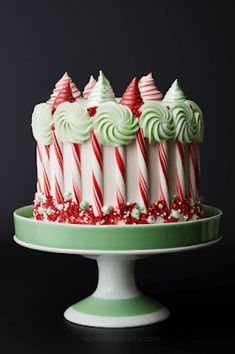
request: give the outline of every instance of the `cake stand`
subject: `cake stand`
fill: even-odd
[[[142,326],[152,324],[166,319],[170,314],[168,309],[156,301],[142,294],[137,287],[135,283],[134,271],[135,261],[144,257],[156,254],[191,250],[211,245],[220,240],[219,221],[222,212],[214,207],[204,206],[204,218],[200,220],[165,224],[114,226],[98,226],[76,225],[53,223],[33,220],[33,206],[27,206],[14,211],[15,235],[14,239],[19,245],[33,249],[50,252],[82,255],[97,261],[99,273],[98,285],[94,293],[65,310],[64,316],[67,320],[77,324],[96,327],[107,327],[114,328]]]

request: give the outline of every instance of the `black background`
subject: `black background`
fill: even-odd
[[[234,2],[184,1],[126,1],[122,0],[98,1],[61,0],[55,1],[8,1],[0,0],[0,47],[1,123],[0,154],[1,158],[0,181],[0,264],[1,268],[0,347],[2,353],[57,353],[98,352],[109,353],[130,352],[201,353],[220,352],[233,346],[232,334],[234,311],[234,211],[234,177],[233,173],[234,155],[234,97],[232,48],[234,44]],[[117,96],[121,95],[134,75],[139,77],[152,71],[161,90],[165,93],[175,78],[179,79],[187,97],[196,101],[203,109],[206,128],[205,138],[202,147],[202,187],[205,203],[221,208],[224,212],[222,227],[224,238],[219,245],[201,251],[156,257],[140,262],[137,267],[137,280],[143,290],[162,301],[172,309],[172,319],[160,325],[137,329],[108,331],[71,326],[64,321],[61,314],[68,305],[94,290],[96,282],[96,267],[94,263],[80,257],[45,254],[22,249],[14,245],[12,239],[13,232],[12,211],[21,206],[31,203],[35,190],[35,153],[30,124],[32,110],[35,104],[47,100],[56,82],[66,70],[81,90],[86,83],[90,74],[97,75],[101,68],[110,80]],[[138,344],[143,336],[150,336],[153,342]]]

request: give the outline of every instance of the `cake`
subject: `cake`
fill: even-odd
[[[34,199],[34,218],[39,221],[89,225],[120,225],[186,222],[202,218],[203,214],[200,195],[200,161],[199,146],[203,138],[204,126],[202,112],[196,103],[187,99],[177,79],[163,96],[151,73],[140,78],[133,78],[121,97],[117,98],[107,77],[100,71],[97,80],[91,76],[82,93],[66,72],[57,83],[49,99],[44,103],[36,104],[32,116],[32,129],[36,144],[37,190]]]

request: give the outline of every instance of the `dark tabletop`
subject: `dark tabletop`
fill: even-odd
[[[171,317],[160,324],[132,329],[99,329],[73,325],[67,322],[63,317],[64,310],[73,303],[90,294],[96,288],[97,274],[96,263],[80,256],[45,253],[22,248],[12,242],[0,242],[1,289],[0,294],[1,303],[0,312],[0,352],[4,354],[22,353],[26,354],[69,353],[172,353],[221,353],[222,349],[226,353],[230,353],[234,345],[235,285],[234,274],[234,246],[223,241],[208,248],[183,253],[154,256],[137,262],[136,271],[137,282],[141,290],[165,304],[171,310]]]

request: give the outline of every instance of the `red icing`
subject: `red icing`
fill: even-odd
[[[70,81],[68,78],[67,82],[61,89],[53,104],[52,109],[52,113],[54,113],[57,107],[62,103],[68,101],[66,102],[71,102],[75,101],[74,96],[73,98],[72,92],[70,86]]]
[[[109,214],[107,215],[103,213],[101,216],[95,216],[91,205],[90,204],[86,210],[81,210],[76,202],[72,200],[64,200],[64,203],[59,204],[50,196],[44,197],[44,201],[38,201],[37,197],[35,197],[34,204],[34,215],[36,219],[41,221],[45,220],[54,222],[74,224],[97,225],[116,225],[121,221],[128,225],[133,224],[149,224],[151,218],[154,224],[158,218],[162,219],[164,223],[167,223],[181,221],[189,221],[193,219],[198,219],[202,217],[203,213],[201,204],[194,203],[190,197],[186,197],[184,200],[180,200],[179,197],[175,197],[171,206],[171,211],[167,207],[167,206],[163,200],[159,200],[157,203],[153,203],[146,211],[141,211],[137,203],[132,203],[120,206],[116,208],[112,208]],[[180,214],[180,218],[174,218],[171,214],[172,210],[177,210]],[[137,211],[139,210],[139,215],[133,214],[133,210]]]
[[[139,109],[143,103],[140,93],[138,85],[138,81],[136,77],[134,77],[124,93],[119,103],[127,106],[130,108],[135,116],[139,117],[140,115]]]
[[[91,107],[87,109],[87,110],[89,114],[91,118],[92,117],[96,114],[97,106],[93,106],[95,107]]]

